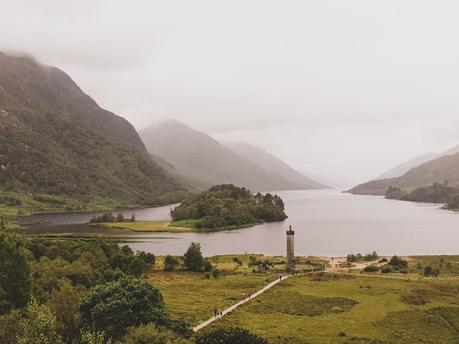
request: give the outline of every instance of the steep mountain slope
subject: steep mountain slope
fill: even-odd
[[[244,186],[254,191],[297,189],[305,189],[306,187],[296,182],[290,181],[275,173],[266,170],[222,145],[207,134],[197,131],[178,122],[171,120],[140,131],[140,135],[150,153],[157,155],[167,160],[176,168],[178,172],[189,177],[198,179],[210,184],[234,184],[238,186]]]
[[[76,198],[87,203],[96,198],[114,200],[121,204],[134,205],[160,204],[177,201],[186,194],[186,190],[162,168],[152,160],[132,125],[122,118],[102,109],[88,96],[81,91],[68,75],[56,68],[43,66],[28,57],[15,57],[0,53],[0,190],[4,190],[30,194],[50,194]]]
[[[316,182],[297,171],[289,165],[272,154],[263,149],[249,144],[238,142],[234,142],[230,143],[225,143],[225,145],[236,153],[242,156],[269,171],[276,173],[286,179],[304,186],[306,188],[314,189],[325,188],[326,186]]]
[[[446,180],[450,186],[459,186],[459,153],[451,155],[446,155],[430,161],[410,170],[402,176],[400,177],[376,180],[361,184],[348,191],[355,194],[370,194],[381,195],[385,194],[389,186],[393,186],[408,192],[412,191],[418,188],[428,186],[434,183],[444,183]]]

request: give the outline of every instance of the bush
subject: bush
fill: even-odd
[[[379,268],[378,267],[373,265],[368,265],[370,266],[366,266],[363,270],[365,272],[375,272],[379,270]]]
[[[128,344],[174,344],[185,343],[185,340],[180,338],[173,332],[169,330],[155,326],[154,324],[147,324],[145,325],[141,325],[137,327],[133,327],[129,328],[125,337],[124,338],[123,343]]]
[[[178,265],[178,263],[177,259],[170,255],[166,255],[164,262],[164,270],[167,271],[171,271],[175,270]]]
[[[390,260],[388,264],[393,266],[396,267],[400,268],[404,268],[408,266],[408,262],[407,261],[400,258],[396,255],[394,255]]]
[[[222,328],[211,331],[197,337],[196,340],[196,344],[268,344],[267,340],[250,332],[247,330],[240,328]]]
[[[381,271],[383,273],[388,273],[392,272],[392,268],[390,266],[386,266],[382,268]]]

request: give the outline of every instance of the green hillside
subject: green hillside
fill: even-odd
[[[94,199],[105,199],[108,204],[117,203],[121,205],[157,205],[179,201],[188,191],[161,167],[150,158],[132,125],[122,118],[102,109],[90,98],[81,91],[65,73],[54,68],[45,67],[28,58],[11,57],[0,53],[0,191],[17,193],[32,196],[38,194],[61,196],[66,204],[65,198],[90,206]]]

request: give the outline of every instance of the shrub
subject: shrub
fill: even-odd
[[[211,331],[197,337],[196,340],[196,344],[268,344],[267,340],[250,332],[247,330],[240,328],[222,328]]]
[[[379,268],[378,267],[373,265],[368,265],[370,266],[366,266],[363,270],[365,272],[375,272],[379,270]]]
[[[400,258],[396,255],[394,255],[390,260],[388,264],[393,266],[396,267],[401,268],[409,266],[407,261]]]
[[[392,268],[390,266],[386,266],[382,268],[381,271],[383,273],[388,273],[392,272]]]
[[[175,270],[179,263],[178,263],[177,259],[170,255],[166,255],[164,262],[164,270],[167,271],[171,271]]]

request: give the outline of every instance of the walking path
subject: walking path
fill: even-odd
[[[246,303],[255,298],[287,278],[291,277],[291,275],[287,275],[282,277],[281,279],[278,278],[253,294],[252,294],[248,297],[229,307],[220,313],[222,314],[218,316],[215,316],[200,324],[193,328],[193,331],[196,332],[200,330],[209,325],[215,321],[221,318],[227,314],[231,312],[240,306]]]

